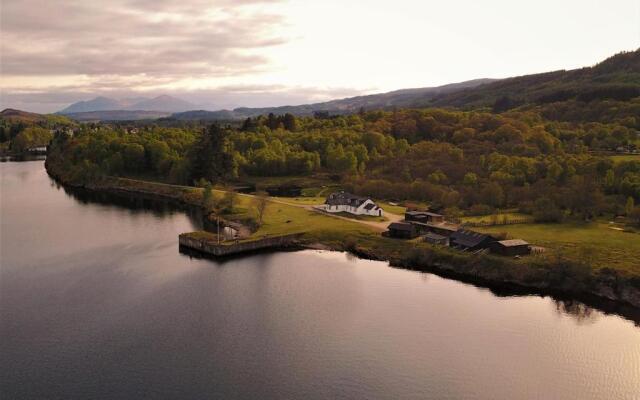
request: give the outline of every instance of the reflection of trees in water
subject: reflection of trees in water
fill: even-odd
[[[106,205],[128,210],[133,213],[142,212],[150,212],[159,217],[170,215],[176,212],[184,212],[195,227],[202,230],[203,222],[202,212],[193,207],[185,207],[174,201],[153,199],[132,195],[121,195],[109,193],[92,191],[87,189],[67,187],[53,180],[52,183],[57,188],[62,188],[66,194],[74,199],[81,204],[97,204]]]
[[[574,300],[553,300],[556,307],[557,312],[562,315],[569,315],[580,324],[590,324],[597,321],[599,314],[596,310],[588,306],[581,302]]]

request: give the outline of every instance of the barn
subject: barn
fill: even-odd
[[[492,242],[497,241],[492,236],[469,230],[464,229],[460,229],[451,235],[449,243],[450,247],[465,251],[474,251],[488,248]]]
[[[390,237],[407,239],[411,239],[417,237],[417,232],[415,228],[412,224],[405,222],[392,222],[388,227],[388,234]]]
[[[521,239],[512,239],[510,240],[505,240],[493,242],[490,246],[491,252],[497,254],[506,256],[510,256],[525,255],[530,254],[531,248],[529,243]]]

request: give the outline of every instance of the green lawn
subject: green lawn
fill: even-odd
[[[377,204],[386,212],[399,215],[404,215],[405,212],[407,208],[401,205],[392,205],[387,202],[382,201],[378,201]]]
[[[614,161],[614,163],[618,163],[626,161],[640,161],[640,154],[636,155],[631,154],[629,155],[614,155],[610,156],[610,159]]]
[[[578,258],[590,260],[598,267],[609,267],[628,271],[640,275],[640,234],[625,232],[611,228],[622,228],[602,221],[589,223],[539,224],[526,224],[480,228],[476,228],[482,232],[495,233],[507,232],[510,238],[523,238],[532,244],[544,247],[553,253],[560,253],[572,258]]]

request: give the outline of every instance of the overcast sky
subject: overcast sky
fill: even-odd
[[[450,0],[446,1],[394,0],[124,0],[97,1],[77,0],[1,0],[1,108],[10,107],[39,112],[54,112],[73,102],[103,95],[118,98],[172,94],[208,109],[295,104],[403,88],[433,86],[483,77],[497,78],[592,65],[615,53],[640,48],[640,0],[525,0]]]

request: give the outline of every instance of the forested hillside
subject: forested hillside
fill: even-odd
[[[170,182],[188,184],[203,180],[219,183],[240,182],[251,176],[306,176],[331,177],[355,192],[385,199],[424,201],[444,209],[451,215],[488,213],[497,208],[516,207],[545,221],[560,220],[568,215],[587,219],[605,213],[623,213],[640,200],[640,161],[615,162],[608,156],[598,156],[593,152],[620,148],[637,149],[640,120],[634,116],[616,118],[611,110],[603,113],[610,122],[563,122],[546,119],[539,111],[520,109],[497,115],[489,112],[425,109],[419,110],[376,111],[330,118],[319,118],[269,115],[247,120],[238,128],[212,126],[204,127],[161,127],[149,125],[133,130],[115,125],[85,125],[75,136],[60,135],[56,138],[50,157],[51,162],[60,162],[77,179],[96,179],[102,175],[147,176]],[[639,98],[625,102],[611,101],[610,108],[618,113],[638,106]]]
[[[74,125],[74,123],[66,117],[54,115],[45,115],[27,112],[11,109],[5,109],[0,114],[0,153],[21,153],[32,147],[45,146],[53,139],[54,131],[58,129],[62,129]]]
[[[462,108],[490,107],[497,112],[508,110],[522,105],[535,104],[539,105],[570,100],[585,102],[609,100],[618,100],[625,101],[640,96],[640,49],[632,52],[624,52],[613,56],[592,67],[588,67],[569,71],[559,71],[529,75],[505,79],[479,86],[438,96],[431,101],[430,105],[440,107],[444,106]]]

